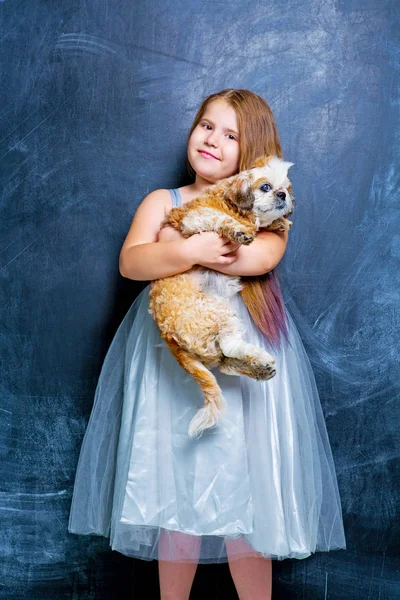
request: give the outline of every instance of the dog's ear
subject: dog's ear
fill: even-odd
[[[252,186],[252,181],[251,177],[245,177],[240,174],[229,179],[225,188],[224,193],[225,198],[234,205],[243,210],[252,210],[255,199],[254,192]]]
[[[251,168],[259,168],[264,166],[269,162],[272,157],[271,155],[264,155],[257,158]]]

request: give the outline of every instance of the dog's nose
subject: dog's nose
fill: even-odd
[[[286,193],[284,191],[281,191],[277,192],[276,196],[282,200],[285,200],[286,198]]]

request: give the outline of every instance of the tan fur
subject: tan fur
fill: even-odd
[[[202,390],[205,400],[204,406],[193,418],[189,428],[189,436],[201,435],[204,430],[217,425],[224,403],[222,393],[215,377],[207,368],[219,366],[222,372],[234,375],[245,375],[258,380],[267,380],[275,375],[274,360],[264,349],[247,343],[242,338],[240,321],[229,303],[229,297],[239,292],[243,285],[238,277],[233,277],[197,266],[184,273],[151,282],[149,311],[153,316],[168,347],[179,363],[194,379]],[[174,227],[187,237],[200,231],[214,231],[234,242],[248,244],[253,241],[259,226],[260,218],[254,205],[264,201],[259,188],[266,179],[258,170],[267,165],[272,157],[260,157],[252,169],[219,182],[207,190],[204,195],[170,211],[163,222]],[[284,218],[279,218],[268,224],[267,229],[289,228],[291,223]],[[265,206],[272,206],[275,198],[271,198]]]
[[[256,231],[253,219],[241,209],[226,202],[226,187],[222,184],[207,191],[207,196],[197,198],[186,204],[172,209],[165,218],[163,224],[169,224],[182,232],[182,219],[187,213],[189,203],[191,209],[212,208],[234,218],[245,226],[250,235],[254,235]],[[234,183],[229,188],[233,195],[238,195],[236,189],[239,185]],[[230,228],[225,232],[231,241],[237,241],[232,238],[233,233]]]
[[[257,167],[261,167],[268,163],[271,158],[272,158],[271,155],[267,155],[269,156],[262,156],[257,158],[254,163],[252,167],[252,168]]]

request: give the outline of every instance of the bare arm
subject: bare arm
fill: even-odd
[[[166,212],[167,190],[156,190],[147,196],[139,206],[121,250],[119,260],[119,268],[122,276],[134,280],[151,280],[176,274],[187,270],[192,266],[183,250],[184,238],[169,243],[168,252],[157,243],[158,233]]]
[[[121,249],[119,260],[119,268],[122,276],[130,279],[145,281],[163,278],[187,271],[203,257],[217,265],[228,265],[235,259],[223,256],[237,247],[232,244],[228,244],[211,233],[201,234],[185,238],[179,234],[173,240],[169,240],[165,243],[158,243],[158,237],[163,219],[168,208],[167,201],[169,194],[168,190],[156,190],[147,196],[138,207],[127,236]]]
[[[226,265],[218,264],[201,260],[196,264],[227,274],[237,276],[251,276],[260,275],[268,272],[275,268],[282,258],[286,249],[288,238],[288,232],[272,232],[263,230],[257,233],[256,239],[250,245],[246,246],[237,244],[235,250],[226,256],[234,258],[233,263]],[[160,241],[165,242],[169,242],[178,240],[182,238],[181,234],[171,227],[166,227],[160,231]]]
[[[226,274],[240,276],[252,276],[261,275],[267,273],[275,268],[284,256],[288,241],[288,231],[280,232],[260,231],[253,242],[248,246],[241,245],[235,253],[238,259],[230,265],[214,265],[211,263],[198,263],[203,266]]]
[[[140,244],[131,247],[125,252],[124,257],[120,259],[120,272],[122,276],[130,279],[142,281],[149,281],[174,275],[184,272],[191,268],[193,264],[188,257],[183,248],[184,240],[180,240],[169,243],[167,252],[157,242]]]

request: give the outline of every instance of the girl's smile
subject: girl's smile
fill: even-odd
[[[203,150],[199,150],[199,152],[204,158],[208,159],[213,158],[217,160],[221,160],[219,158],[208,152]]]

